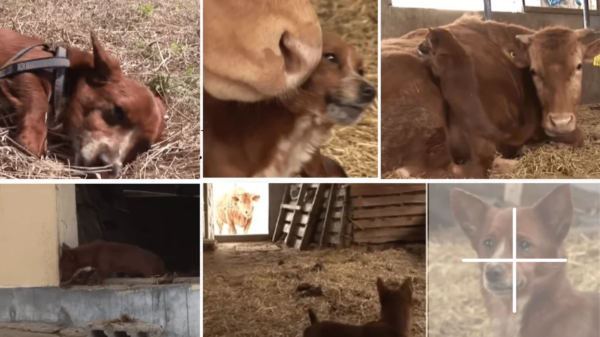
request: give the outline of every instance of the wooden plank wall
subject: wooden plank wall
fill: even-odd
[[[426,234],[425,224],[426,200],[426,184],[350,184],[350,205],[349,220],[352,230],[353,242],[360,244],[371,243],[385,243],[399,241],[424,241]]]

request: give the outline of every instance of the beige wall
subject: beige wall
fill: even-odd
[[[74,185],[30,184],[0,185],[0,287],[31,287],[58,286],[59,282],[58,262],[59,254],[58,248],[61,236],[69,242],[77,238],[75,207],[75,192]]]

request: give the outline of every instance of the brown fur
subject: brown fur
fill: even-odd
[[[106,52],[96,38],[92,35],[93,54],[66,46],[71,67],[66,70],[67,87],[70,88],[68,104],[60,121],[63,126],[62,132],[71,138],[77,166],[113,165],[114,176],[119,173],[123,165],[135,159],[138,154],[147,150],[153,144],[160,140],[165,126],[164,122],[165,106],[161,99],[140,83],[124,75],[121,70],[119,61]],[[10,105],[0,105],[0,110],[12,111],[16,113],[16,131],[13,136],[22,146],[34,155],[43,155],[46,151],[46,143],[47,129],[44,116],[49,109],[48,98],[53,87],[52,77],[45,72],[40,71],[34,73],[28,72],[0,80],[0,103],[4,97]],[[10,30],[0,28],[0,66],[4,65],[9,59],[22,49],[43,42],[37,39],[25,36]],[[39,47],[24,56],[21,60],[51,57]],[[123,119],[116,120],[122,111]]]
[[[414,306],[412,297],[414,289],[411,278],[407,278],[403,283],[399,289],[395,290],[390,289],[385,286],[382,280],[378,277],[377,284],[381,308],[381,316],[380,320],[367,323],[362,326],[356,326],[340,323],[327,321],[319,322],[316,314],[310,308],[308,312],[311,325],[304,330],[303,337],[406,337],[411,336],[413,308]]]
[[[366,82],[362,75],[362,60],[357,50],[347,45],[338,37],[324,34],[323,52],[324,56],[317,68],[297,92],[280,99],[272,101],[246,104],[233,101],[219,101],[204,91],[204,177],[288,177],[298,175],[305,169],[305,174],[318,177],[329,176],[345,176],[338,165],[332,165],[330,160],[323,160],[318,150],[326,141],[334,124],[348,125],[356,122],[364,109],[369,106],[375,95],[375,89]]]
[[[78,270],[86,267],[90,267],[96,271],[96,277],[95,284],[101,284],[107,276],[113,273],[122,273],[132,276],[141,275],[145,277],[161,276],[167,274],[162,259],[153,253],[136,246],[113,242],[106,242],[102,240],[96,240],[91,243],[74,248],[71,248],[65,244],[62,245],[62,252],[59,265],[61,282],[69,281]]]
[[[552,140],[577,146],[582,145],[583,135],[578,129],[549,138],[543,122],[555,109],[543,102],[551,97],[561,100],[567,90],[567,81],[559,81],[557,75],[544,92],[540,91],[539,80],[535,84],[528,67],[531,63],[534,67],[542,59],[543,69],[551,65],[549,58],[558,64],[567,65],[578,59],[584,49],[586,57],[581,60],[589,62],[588,56],[600,48],[600,40],[585,46],[576,37],[578,32],[565,28],[555,28],[570,41],[569,47],[563,48],[548,42],[555,38],[550,29],[543,29],[536,33],[525,27],[492,21],[482,21],[480,17],[464,16],[451,24],[442,27],[453,35],[471,58],[479,87],[479,98],[489,119],[496,128],[511,135],[511,141],[523,140],[523,144],[517,146],[508,142],[494,142],[478,137],[468,138],[474,163],[458,169],[458,173],[473,177],[472,172],[487,177],[497,151],[507,158],[515,157],[524,143]],[[381,87],[382,167],[383,173],[401,169],[410,175],[428,178],[442,177],[457,178],[446,143],[444,98],[426,62],[417,56],[418,45],[424,41],[428,29],[419,29],[400,38],[383,40],[381,49],[382,69]],[[536,34],[529,47],[515,37],[519,35]],[[567,111],[575,113],[579,105],[576,99],[576,104],[569,105]],[[581,91],[581,83],[576,81],[578,90]]]
[[[232,100],[250,102],[265,100],[288,93],[301,85],[317,65],[321,56],[321,28],[310,1],[306,0],[294,1],[267,0],[249,1],[226,0],[205,0],[203,4],[203,37],[204,51],[203,58],[204,80],[204,89],[214,97],[223,100]]]
[[[236,226],[242,228],[244,235],[248,233],[252,220],[254,207],[254,203],[260,199],[260,196],[249,193],[238,187],[220,197],[217,201],[217,213],[216,220],[219,230],[219,234],[222,234],[223,225],[226,223],[229,227],[229,234],[237,234]]]
[[[583,293],[573,289],[566,275],[566,263],[543,263],[525,262],[517,263],[517,314],[512,313],[512,263],[479,263],[481,271],[481,290],[492,325],[493,333],[500,337],[518,336],[537,337],[561,337],[571,335],[586,337],[597,337],[600,324],[600,297],[598,293]],[[551,192],[534,206],[517,208],[517,258],[566,258],[563,241],[567,235],[571,224],[573,209],[569,185],[562,185]],[[512,209],[499,209],[462,190],[452,190],[450,198],[455,217],[470,241],[479,258],[512,258]]]

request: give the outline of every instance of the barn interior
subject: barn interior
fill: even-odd
[[[466,13],[476,14],[486,19],[520,25],[533,29],[557,25],[564,26],[572,29],[589,28],[600,31],[600,16],[598,0],[588,0],[589,9],[587,19],[583,10],[585,1],[569,0],[469,0],[453,1],[431,0],[422,1],[400,0],[379,0],[381,7],[381,39],[396,38],[420,28],[435,27],[450,24]],[[580,149],[557,148],[552,144],[525,148],[513,171],[508,173],[493,173],[491,179],[541,179],[600,178],[600,123],[600,60],[595,64],[583,64],[582,103],[577,120],[578,126],[586,135],[585,145]],[[596,33],[585,38],[582,43],[588,43],[597,40],[600,35]],[[382,172],[383,177],[401,178],[391,172]]]
[[[480,291],[481,276],[478,264],[460,262],[464,258],[478,258],[470,242],[455,221],[450,204],[450,191],[457,188],[471,193],[499,208],[530,206],[536,203],[560,184],[458,184],[430,184],[428,190],[428,278],[428,333],[431,337],[454,336],[486,336],[490,331],[491,322]],[[600,184],[570,184],[574,212],[570,230],[564,243],[568,260],[567,267],[567,277],[577,291],[600,292],[600,272],[597,266],[600,264],[600,221],[598,216],[600,209]]]
[[[200,258],[199,253],[200,222],[199,201],[200,189],[198,184],[85,184],[80,184],[76,186],[76,202],[78,245],[84,245],[99,239],[109,242],[117,242],[137,246],[157,254],[164,261],[167,272],[188,277],[199,277]],[[118,278],[108,282],[119,282]]]
[[[268,233],[244,234],[218,234],[215,223],[219,214],[214,191],[221,189],[220,183],[203,184],[203,330],[206,336],[301,336],[304,329],[309,326],[307,310],[312,308],[320,319],[358,325],[379,319],[380,305],[375,282],[379,276],[391,287],[396,287],[407,278],[412,278],[414,285],[414,313],[413,336],[425,336],[425,220],[426,184],[270,184],[264,183],[228,184],[228,190],[239,188],[255,191],[264,191],[254,205],[254,212],[264,212],[252,220],[251,226],[263,226]],[[263,219],[264,223],[255,223],[255,219]]]

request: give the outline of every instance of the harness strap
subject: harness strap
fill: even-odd
[[[64,91],[65,81],[65,72],[66,72],[64,67],[60,67],[55,69],[55,78],[53,94],[53,100],[54,114],[52,124],[49,128],[53,130],[58,129],[63,127],[60,123],[62,113],[65,109],[67,104],[67,99]],[[66,49],[62,47],[57,47],[55,55],[56,58],[66,60],[68,63],[67,53]]]

